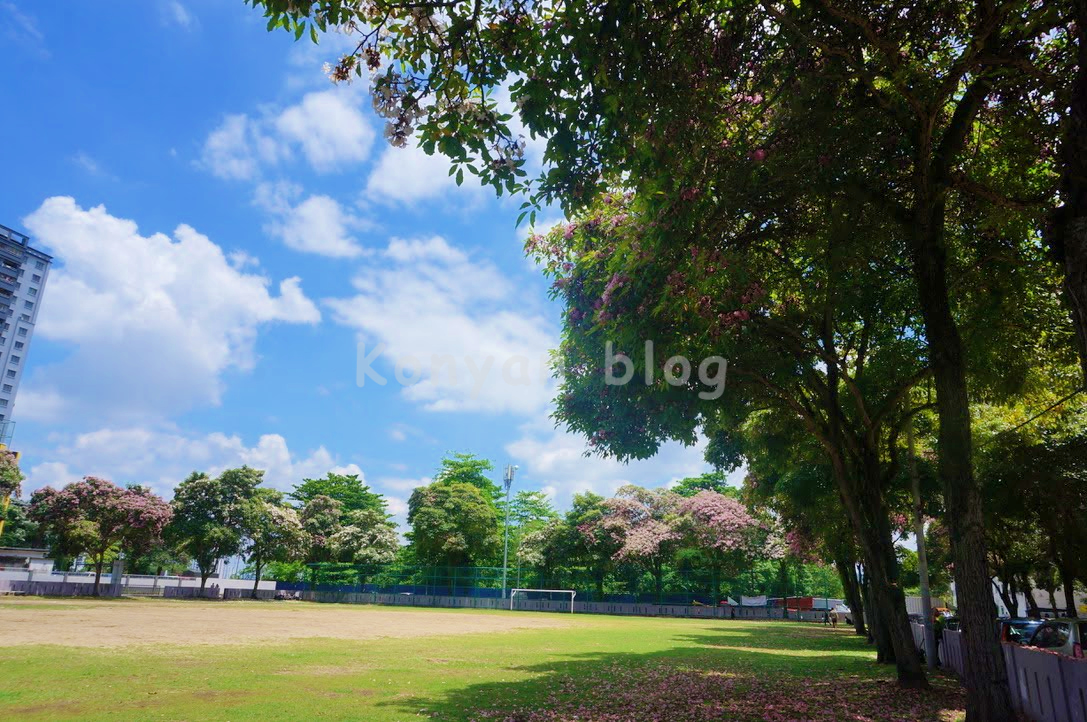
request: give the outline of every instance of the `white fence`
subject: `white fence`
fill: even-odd
[[[1013,700],[1017,708],[1036,722],[1087,722],[1087,661],[1010,643],[1003,643],[1002,648]],[[962,677],[964,673],[965,653],[961,632],[944,630],[940,647],[941,663]]]
[[[0,582],[9,581],[44,583],[62,583],[84,585],[94,585],[94,572],[49,572],[7,567],[0,567]],[[143,591],[153,591],[168,587],[200,588],[200,577],[157,576],[150,575],[122,574],[120,582],[126,593],[139,593]],[[253,588],[253,580],[210,578],[207,585],[216,584],[225,589],[240,589],[248,591]],[[276,583],[274,580],[262,580],[258,589],[274,591]],[[103,570],[101,582],[103,586],[109,584],[112,580],[110,569]]]

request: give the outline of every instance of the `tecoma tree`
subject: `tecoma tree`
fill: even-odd
[[[681,497],[665,489],[651,490],[632,485],[627,485],[620,488],[613,497],[603,501],[603,513],[596,525],[589,533],[608,536],[618,548],[612,557],[618,562],[630,562],[643,568],[653,576],[655,594],[659,603],[662,595],[664,566],[672,557],[682,538],[678,528],[678,508]]]
[[[344,515],[341,527],[330,537],[331,546],[338,559],[343,562],[366,565],[387,564],[394,561],[400,544],[395,525],[382,514],[371,510],[353,510]]]
[[[53,535],[61,552],[73,556],[84,554],[91,560],[95,571],[93,596],[99,596],[101,576],[105,562],[119,551],[123,545],[149,546],[157,541],[172,516],[170,504],[142,487],[125,489],[101,478],[86,477],[59,490],[48,487],[36,491],[31,498],[30,517]]]
[[[676,525],[686,544],[704,555],[712,575],[712,590],[715,604],[720,598],[720,582],[723,577],[737,575],[754,559],[756,550],[758,522],[739,501],[713,490],[704,489],[691,496],[681,498],[677,504],[678,519]]]
[[[283,494],[273,489],[257,489],[257,495],[244,506],[244,530],[242,551],[254,572],[254,584],[250,594],[256,600],[263,570],[269,562],[288,562],[298,560],[304,556],[307,538],[297,511],[283,504]]]
[[[887,623],[890,647],[883,656],[895,660],[903,683],[924,684],[924,676],[909,630],[888,516],[886,489],[897,470],[898,432],[911,413],[910,390],[927,377],[911,281],[898,273],[899,259],[880,260],[879,250],[905,241],[890,228],[882,236],[858,236],[855,228],[877,223],[866,209],[839,195],[813,199],[802,207],[780,207],[769,192],[752,211],[754,220],[733,224],[708,212],[689,228],[686,215],[664,214],[634,195],[615,193],[546,235],[529,237],[528,247],[554,279],[554,292],[567,306],[559,355],[563,373],[556,415],[600,453],[623,459],[649,457],[668,438],[692,444],[699,432],[711,438],[715,466],[728,470],[738,466],[744,455],[744,423],[762,409],[773,409],[798,421],[821,450],[838,486],[873,581],[874,599]],[[733,173],[737,190],[751,185],[750,166],[734,164],[722,172]],[[709,240],[701,230],[713,226],[722,235]]]

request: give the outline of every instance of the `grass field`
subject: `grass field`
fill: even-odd
[[[901,690],[891,681],[892,670],[875,664],[871,648],[848,631],[795,623],[665,619],[283,603],[140,600],[16,600],[0,600],[0,719],[259,720],[572,720],[681,722],[685,720],[938,720],[961,718],[963,699],[955,681],[939,676],[927,692]]]

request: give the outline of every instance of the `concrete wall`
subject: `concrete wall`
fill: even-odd
[[[18,569],[1,569],[0,580],[46,582],[56,582],[93,585],[94,572],[64,572]],[[174,587],[200,588],[200,579],[191,577],[122,574],[121,584],[128,589]],[[252,590],[253,580],[211,578],[207,581],[209,585],[214,583],[225,589],[233,589]],[[273,580],[262,580],[258,589],[274,591],[277,583]],[[102,577],[103,582],[108,582],[110,578],[110,569],[104,569]]]
[[[0,594],[14,594],[34,596],[92,596],[94,590],[93,583],[89,584],[55,581],[32,581],[0,579]],[[110,585],[108,576],[104,575],[99,588],[100,596],[109,597],[117,597],[121,595],[123,589],[118,585]]]

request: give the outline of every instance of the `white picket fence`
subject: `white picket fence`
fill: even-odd
[[[1087,661],[1011,643],[1003,643],[1002,647],[1014,704],[1025,714],[1037,722],[1087,722]],[[964,676],[965,652],[961,632],[944,630],[940,646],[940,659],[943,666],[952,670],[960,677]]]

